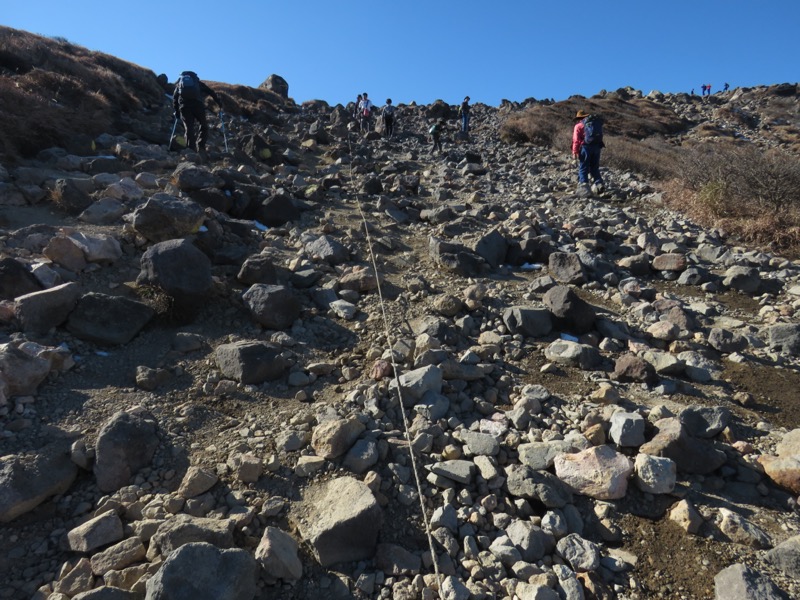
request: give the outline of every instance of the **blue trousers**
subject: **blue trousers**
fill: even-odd
[[[468,132],[469,130],[469,118],[470,120],[469,114],[463,112],[462,117],[462,132]]]
[[[579,156],[579,183],[588,183],[588,175],[591,175],[595,182],[602,182],[602,178],[600,172],[600,159],[601,147],[598,145],[588,145],[581,145]]]

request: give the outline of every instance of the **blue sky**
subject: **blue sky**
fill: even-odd
[[[558,0],[433,1],[267,0],[185,1],[3,0],[0,24],[47,36],[59,36],[88,48],[113,55],[174,78],[183,69],[195,70],[202,79],[257,86],[274,72],[288,80],[291,95],[297,102],[319,98],[334,104],[352,100],[364,90],[378,103],[391,96],[395,103],[412,102],[429,103],[438,98],[455,104],[468,94],[474,102],[496,105],[503,99],[520,101],[530,97],[562,99],[574,94],[590,95],[628,85],[644,91],[688,91],[710,82],[716,91],[727,81],[733,87],[798,81],[796,38],[800,29],[800,0],[672,0],[662,3],[648,0],[564,1]]]

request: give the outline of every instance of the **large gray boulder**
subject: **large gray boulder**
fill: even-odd
[[[67,320],[66,328],[78,338],[102,345],[120,345],[128,342],[155,316],[155,311],[144,303],[120,296],[111,296],[93,292],[83,296],[79,301]]]
[[[584,269],[579,257],[577,253],[559,252],[553,252],[548,259],[548,267],[550,275],[559,282],[566,284],[581,284],[586,280]]]
[[[61,325],[67,318],[75,306],[81,294],[81,287],[76,283],[70,282],[47,289],[23,295],[16,298],[14,311],[15,316],[23,331],[41,334],[47,333],[51,328]]]
[[[136,282],[141,285],[151,285],[162,290],[173,299],[176,308],[196,308],[202,305],[211,293],[212,285],[211,263],[207,256],[188,240],[182,239],[175,239],[154,244],[141,257],[141,269]]]
[[[99,489],[104,492],[114,492],[129,484],[131,477],[139,470],[149,464],[158,446],[157,424],[154,418],[143,410],[134,412],[118,412],[101,427],[96,444],[96,458],[94,471]]]
[[[592,329],[597,315],[593,307],[582,299],[568,286],[555,286],[546,292],[542,301],[554,317],[554,325],[558,328],[578,334],[586,333]]]
[[[800,579],[800,535],[796,535],[778,545],[766,554],[766,560],[777,567],[788,576],[796,579]]]
[[[521,334],[527,337],[542,337],[548,335],[552,329],[552,321],[551,314],[548,310],[519,306],[507,308],[503,313],[503,320],[506,326],[512,334]]]
[[[187,544],[168,556],[157,573],[146,582],[146,600],[252,600],[257,592],[258,565],[255,559],[248,551],[240,549],[220,549],[210,544],[201,542]]]
[[[342,477],[322,484],[311,487],[296,512],[298,527],[303,538],[309,543],[316,558],[324,568],[337,563],[370,558],[374,555],[383,515],[378,503],[369,488],[362,482],[350,477]]]
[[[182,238],[197,232],[205,219],[205,214],[202,206],[193,201],[185,200],[164,193],[160,193],[153,196],[135,210],[132,215],[132,225],[136,232],[152,242],[161,242],[173,239]]]
[[[243,294],[243,299],[253,319],[266,328],[270,329],[281,330],[289,328],[299,316],[301,308],[298,300],[288,287],[280,285],[254,284]]]
[[[214,359],[223,376],[245,384],[256,384],[280,378],[286,371],[289,366],[286,360],[282,357],[280,348],[267,342],[257,341],[240,341],[218,346],[214,352]]]
[[[180,514],[160,524],[150,541],[149,555],[156,555],[167,556],[186,544],[201,542],[211,544],[219,548],[231,548],[235,546],[233,531],[235,523],[230,519],[219,519],[195,517],[185,514]]]
[[[726,454],[709,441],[692,437],[678,418],[666,418],[655,422],[656,435],[649,441],[638,448],[641,453],[669,458],[676,462],[678,472],[704,474],[711,473],[726,462]],[[702,460],[697,459],[702,456]]]
[[[70,460],[67,450],[63,445],[53,444],[37,451],[35,455],[14,454],[0,458],[0,522],[8,522],[33,509],[48,498],[66,492],[77,476],[77,466]]]
[[[17,297],[42,290],[42,286],[33,274],[22,262],[10,257],[0,258],[0,300],[12,300]]]
[[[289,85],[287,81],[282,77],[276,74],[271,74],[259,87],[275,93],[283,98],[288,99]]]
[[[297,543],[290,535],[275,527],[266,527],[255,553],[255,557],[264,572],[269,576],[276,579],[291,580],[301,579],[303,572],[303,566],[298,554],[299,547]]]
[[[51,367],[50,361],[40,356],[28,354],[12,343],[0,344],[0,373],[5,383],[5,393],[6,397],[30,395],[35,393],[39,385],[49,374]]]
[[[771,326],[767,330],[768,342],[770,349],[778,351],[795,356],[800,355],[800,324],[796,323],[782,323]]]
[[[722,570],[714,577],[715,591],[715,600],[789,600],[788,596],[781,591],[768,577],[738,562]]]

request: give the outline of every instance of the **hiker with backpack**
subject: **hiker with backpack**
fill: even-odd
[[[198,78],[197,74],[191,71],[183,71],[179,77],[173,95],[173,106],[176,118],[181,120],[185,129],[187,147],[195,149],[200,153],[201,157],[205,157],[206,152],[205,147],[208,135],[208,125],[205,110],[205,97],[210,96],[219,108],[221,105],[218,95],[209,87]],[[199,123],[199,136],[195,131],[195,123]]]
[[[359,113],[363,97],[362,94],[358,94],[353,111],[353,116],[354,120],[358,121],[359,119]]]
[[[578,192],[587,196],[590,191],[588,177],[592,176],[595,192],[599,194],[605,190],[599,166],[601,149],[605,146],[603,139],[603,119],[597,115],[591,115],[580,109],[574,118],[576,122],[573,130],[572,153],[578,163],[578,171],[579,181]]]
[[[445,127],[445,119],[441,119],[429,128],[429,134],[431,135],[432,143],[432,154],[437,151],[441,154],[443,150],[441,142],[441,135],[444,131]]]
[[[374,105],[368,97],[368,93],[364,92],[359,107],[359,115],[360,129],[362,132],[369,131],[371,111]]]
[[[458,113],[462,123],[461,128],[462,133],[468,133],[469,129],[470,112],[471,108],[469,104],[470,98],[469,96],[466,96],[460,106],[459,105]]]
[[[396,108],[392,103],[391,99],[387,97],[386,103],[382,108],[381,114],[383,121],[385,137],[392,138],[394,131],[394,115]]]

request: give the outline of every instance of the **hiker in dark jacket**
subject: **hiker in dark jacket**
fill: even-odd
[[[381,115],[383,120],[384,128],[384,133],[387,138],[391,138],[394,133],[394,116],[397,108],[392,103],[392,99],[387,99],[385,104],[382,109]]]
[[[458,112],[462,122],[461,127],[461,131],[464,133],[468,133],[469,129],[470,112],[471,108],[469,104],[470,98],[469,96],[466,96],[460,106]]]
[[[180,118],[185,128],[187,147],[196,149],[201,155],[205,155],[205,146],[208,135],[208,125],[205,110],[205,97],[210,96],[219,108],[220,106],[219,97],[215,92],[198,78],[197,74],[191,71],[183,71],[179,77],[173,95],[173,106],[176,117]],[[195,131],[195,121],[199,124],[199,137]]]
[[[432,143],[432,147],[431,152],[434,153],[437,151],[441,154],[443,152],[441,140],[441,135],[445,129],[445,119],[441,119],[436,123],[430,127],[429,132],[431,136]]]

